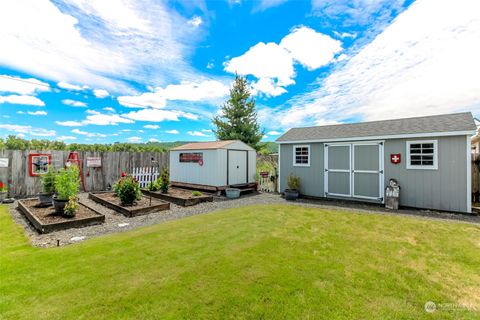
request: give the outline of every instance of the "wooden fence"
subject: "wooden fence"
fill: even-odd
[[[480,154],[472,154],[472,158],[471,171],[472,176],[471,180],[472,186],[472,202],[476,203],[480,202]]]
[[[164,153],[148,152],[78,152],[82,167],[86,190],[93,191],[108,190],[120,176],[122,172],[133,173],[134,168],[158,166],[160,168],[166,165],[168,166],[169,158],[168,152]],[[8,167],[0,167],[0,182],[8,184],[9,196],[14,197],[24,197],[38,194],[41,190],[41,183],[39,176],[30,176],[29,165],[29,155],[39,153],[51,155],[52,165],[57,169],[64,167],[70,151],[41,151],[29,150],[25,151],[15,150],[0,150],[0,159],[8,159]],[[87,158],[101,158],[101,167],[95,168],[91,167],[87,167]],[[152,163],[152,158],[159,163]]]

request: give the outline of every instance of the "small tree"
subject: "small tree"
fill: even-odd
[[[259,151],[262,146],[260,142],[264,134],[260,129],[257,119],[257,114],[255,110],[255,103],[254,99],[250,98],[250,94],[246,78],[236,75],[232,88],[230,90],[230,98],[222,105],[222,115],[214,117],[212,121],[216,127],[215,134],[219,140],[240,140],[244,142]]]

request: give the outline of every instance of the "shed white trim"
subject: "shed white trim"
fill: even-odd
[[[408,140],[410,141],[406,141],[406,158],[407,156],[406,163],[406,169],[423,170],[438,170],[438,140]],[[410,146],[413,144],[425,144],[427,143],[432,143],[433,145],[433,164],[432,166],[428,165],[412,165],[411,162],[411,150]]]
[[[467,164],[466,162],[467,173],[466,171],[467,177],[467,212],[470,213],[472,212],[472,204],[471,193],[472,189],[471,172],[471,136],[466,136],[466,158]]]
[[[310,167],[311,151],[309,143],[307,146],[307,144],[305,145],[294,145],[293,148],[293,166],[300,167]],[[308,163],[305,164],[301,163],[296,163],[296,149],[298,148],[307,148],[308,150]]]
[[[354,141],[382,140],[389,139],[416,138],[433,137],[453,136],[466,135],[472,136],[477,133],[474,131],[453,131],[451,132],[440,132],[424,133],[404,134],[392,135],[378,136],[356,137],[335,138],[325,139],[300,140],[284,141],[276,141],[276,143],[281,144],[291,144],[295,143],[299,144],[304,143],[331,142]]]

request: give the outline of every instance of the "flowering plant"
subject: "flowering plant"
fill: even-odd
[[[114,194],[120,198],[122,205],[133,205],[135,201],[142,199],[141,198],[141,191],[137,181],[133,176],[129,175],[122,176],[115,184],[114,187]]]
[[[8,190],[8,189],[7,185],[2,182],[0,182],[0,192],[7,192]]]

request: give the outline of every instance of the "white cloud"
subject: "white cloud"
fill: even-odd
[[[2,103],[19,104],[24,105],[45,106],[45,103],[37,97],[25,95],[11,95],[7,96],[0,96],[0,104]]]
[[[145,125],[144,128],[149,129],[158,129],[161,127],[158,125]]]
[[[469,110],[480,113],[480,44],[480,3],[475,1],[444,2],[432,0],[416,1],[388,27],[371,42],[325,79],[318,83],[318,88],[309,93],[295,97],[286,103],[293,106],[281,112],[274,120],[285,127],[309,123],[325,123],[339,121],[354,117],[370,120],[445,113]],[[427,24],[424,17],[429,17]]]
[[[286,89],[282,87],[277,85],[272,79],[268,78],[262,78],[255,82],[251,83],[252,90],[251,90],[253,95],[261,94],[265,94],[265,96],[270,96],[275,97],[287,92],[287,90]]]
[[[85,124],[100,125],[104,126],[105,125],[116,125],[120,123],[133,123],[135,122],[131,120],[121,116],[117,114],[103,114],[99,112],[92,110],[87,110],[88,115],[87,115],[85,120],[83,120],[84,125]]]
[[[159,87],[153,92],[148,92],[135,96],[122,96],[118,97],[118,102],[123,106],[136,108],[146,107],[159,108],[157,109],[165,108],[168,100],[194,101],[193,102],[218,98],[226,96],[229,92],[229,87],[221,82],[214,80],[206,80],[198,83],[190,82],[184,82],[174,85],[169,85],[164,88]]]
[[[188,25],[189,25],[196,28],[200,26],[203,22],[202,18],[199,16],[194,16],[193,18],[188,21],[187,20]]]
[[[276,136],[281,134],[281,132],[277,131],[269,131],[267,134],[267,135],[272,136]]]
[[[252,75],[258,78],[266,78],[277,79],[280,85],[289,85],[294,83],[293,79],[294,75],[293,60],[289,52],[275,43],[266,43],[260,42],[252,47],[244,54],[238,57],[233,58],[225,63],[225,71],[232,73],[236,72],[241,75]]]
[[[88,89],[89,87],[85,85],[82,86],[69,83],[64,81],[59,81],[61,82],[57,83],[58,87],[69,90],[78,91],[82,91]]]
[[[93,91],[94,95],[98,98],[104,98],[109,96],[110,95],[108,91],[103,89],[94,89]]]
[[[62,102],[63,104],[75,107],[86,107],[87,105],[87,104],[83,102],[70,99],[63,99]]]
[[[74,127],[82,126],[84,125],[83,122],[79,121],[56,121],[56,124],[61,126]]]
[[[29,115],[38,116],[46,116],[47,114],[47,112],[45,111],[38,111],[30,112],[31,111],[27,112]]]
[[[278,6],[288,1],[289,0],[259,0],[253,11],[263,11],[270,8]]]
[[[309,70],[314,70],[320,67],[328,64],[333,61],[334,55],[342,51],[341,42],[337,40],[333,39],[329,36],[317,32],[312,29],[305,27],[301,27],[295,29],[280,41],[280,46],[288,50],[293,58]]]
[[[48,83],[46,83],[34,78],[25,78],[17,77],[6,75],[0,75],[0,92],[7,92],[14,93],[22,95],[32,95],[37,92],[50,91],[50,87]]]
[[[212,133],[214,132],[210,129],[202,129],[201,131],[205,133]]]
[[[159,142],[159,140],[155,138],[151,138],[147,141],[152,142]]]
[[[108,136],[106,134],[96,133],[89,132],[78,130],[80,129],[74,129],[70,132],[77,134],[82,135],[89,137],[93,137],[104,138]]]
[[[208,135],[200,131],[188,131],[187,134],[191,136],[205,137],[209,136]]]
[[[154,109],[141,109],[143,110],[133,111],[126,114],[122,114],[123,117],[134,120],[143,121],[159,122],[166,121],[179,121],[179,117],[183,117],[188,119],[195,120],[199,117],[196,115],[179,111],[166,110]]]
[[[14,132],[18,134],[22,134],[24,137],[26,133],[27,134],[34,136],[40,136],[44,137],[55,136],[56,134],[55,130],[51,130],[40,128],[36,128],[29,126],[22,125],[0,124],[0,129],[1,129]]]
[[[106,107],[104,108],[103,109],[103,110],[111,112],[115,112],[115,109],[111,107]]]
[[[341,33],[336,31],[333,31],[333,32],[335,36],[343,39],[345,38],[349,38],[353,39],[357,37],[357,33],[353,32],[352,33],[344,32]]]
[[[136,142],[141,142],[142,140],[142,138],[137,136],[135,136],[127,138],[127,141],[129,142],[138,143]]]
[[[165,132],[169,134],[179,134],[179,131],[174,129],[172,130],[166,130]]]
[[[67,140],[76,140],[77,138],[73,136],[58,136],[56,139],[64,141]]]
[[[207,63],[206,68],[209,69],[213,69],[215,65],[214,62],[211,61]]]
[[[346,26],[356,26],[381,24],[391,19],[395,14],[401,10],[405,0],[312,0],[312,9],[313,13],[324,18],[326,17],[335,21],[339,21]]]
[[[251,47],[247,52],[224,63],[224,67],[225,71],[242,75],[252,75],[260,80],[252,85],[256,93],[261,92],[269,96],[277,96],[286,92],[285,86],[294,84],[295,73],[294,64],[298,63],[310,70],[314,70],[335,61],[334,56],[342,50],[340,41],[333,39],[327,35],[319,33],[310,28],[302,26],[294,29],[277,44],[272,42],[266,44],[261,42]]]

